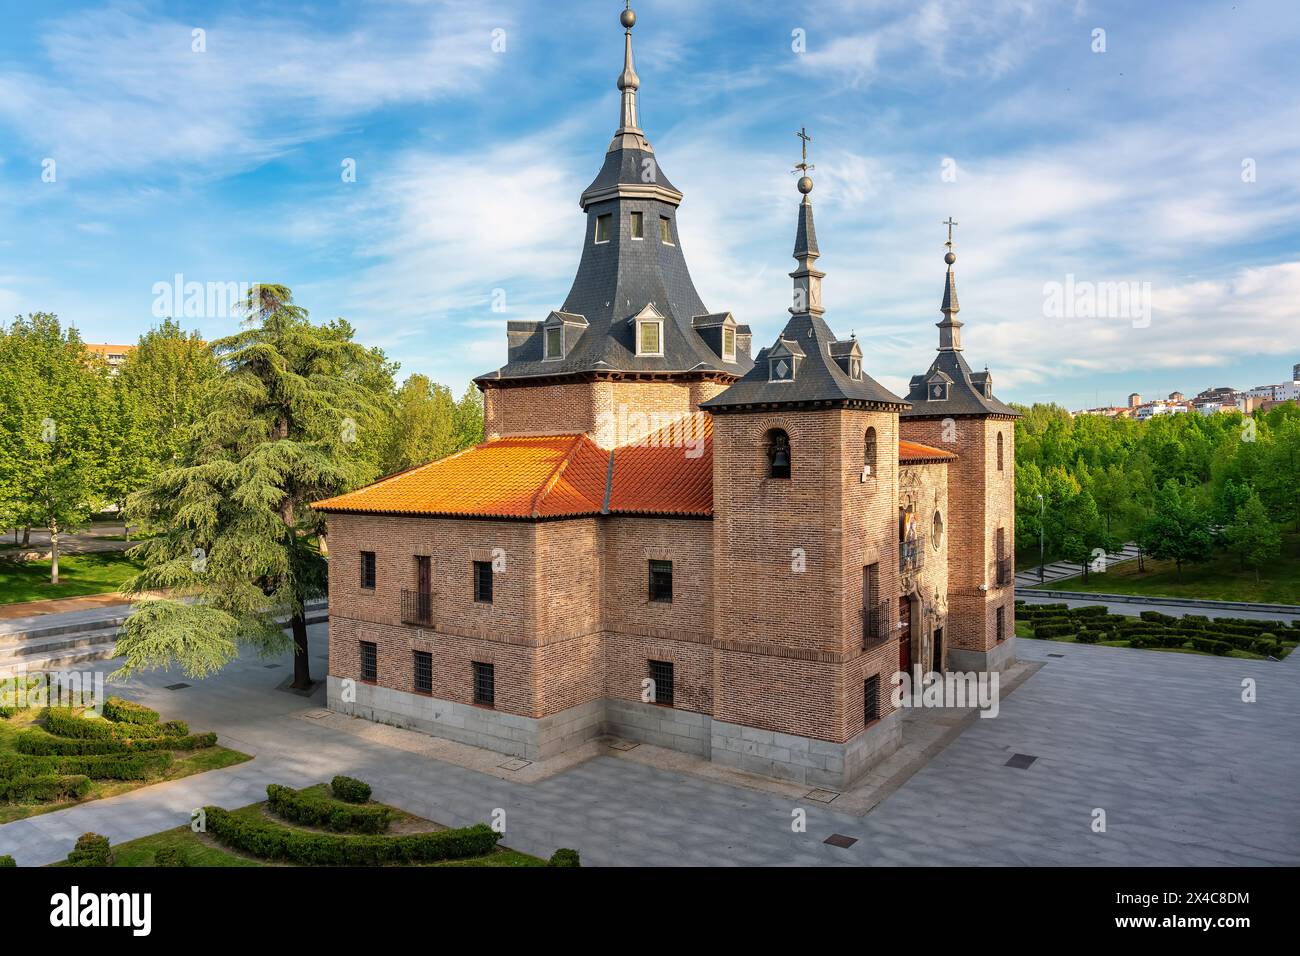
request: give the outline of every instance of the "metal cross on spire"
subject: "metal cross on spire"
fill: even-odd
[[[945,244],[950,250],[953,244],[952,237],[952,232],[953,226],[960,225],[949,216],[947,220],[941,223],[948,227],[948,238]]]
[[[801,146],[802,158],[801,163],[795,165],[794,170],[801,172],[806,176],[807,172],[815,167],[807,162],[807,145],[813,138],[806,133],[806,128],[801,127],[801,130],[793,134],[802,140]]]

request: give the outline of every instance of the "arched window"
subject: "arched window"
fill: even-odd
[[[996,440],[997,471],[1004,471],[1004,445],[1003,434],[999,431]]]
[[[789,438],[786,432],[780,429],[771,429],[765,437],[765,447],[768,464],[768,477],[772,478],[787,479],[791,478],[791,459]]]
[[[875,427],[868,427],[865,434],[864,445],[864,475],[876,475],[877,455],[877,433]]]
[[[932,525],[931,538],[933,549],[938,552],[941,547],[944,528],[944,524],[942,516],[937,509],[932,516]]]

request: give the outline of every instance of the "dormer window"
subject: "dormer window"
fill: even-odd
[[[723,344],[723,356],[724,360],[734,362],[736,357],[735,329],[731,328],[724,328],[722,340]]]
[[[656,357],[663,355],[663,316],[651,305],[647,305],[628,321],[634,326],[636,355]]]
[[[670,245],[674,244],[672,237],[670,217],[661,216],[659,221],[660,231],[660,239],[661,243]]]
[[[643,213],[639,211],[634,211],[630,213],[630,237],[634,240],[640,240],[644,238],[643,221]]]
[[[948,387],[946,383],[940,382],[934,382],[928,386],[928,398],[932,401],[946,401],[948,397]]]
[[[545,330],[545,359],[557,359],[563,356],[563,327],[558,325]]]
[[[793,381],[794,375],[794,370],[793,359],[787,356],[770,359],[770,381]]]
[[[859,359],[851,358],[849,364],[849,375],[854,379],[860,379],[861,375],[861,363]]]
[[[607,214],[597,216],[595,226],[595,243],[607,243],[610,239],[611,215]]]

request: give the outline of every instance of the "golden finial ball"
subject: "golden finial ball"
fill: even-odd
[[[635,13],[629,7],[620,13],[620,22],[625,28],[630,30],[634,25],[636,21]]]
[[[945,254],[944,259],[945,263],[949,265],[955,264],[956,259],[956,255],[950,251]]]
[[[807,195],[813,190],[813,182],[811,178],[805,175],[798,180],[797,187],[800,193]]]

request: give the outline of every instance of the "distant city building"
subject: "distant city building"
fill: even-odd
[[[1179,391],[1169,393],[1168,400],[1172,402],[1176,402],[1180,403],[1184,401],[1184,394]]]
[[[1142,399],[1140,394],[1135,392],[1130,394],[1128,397],[1128,407],[1131,409],[1135,409],[1142,404]]]
[[[116,375],[121,367],[125,362],[130,353],[134,351],[137,346],[131,345],[97,344],[85,343],[84,347],[86,351],[103,359],[108,366],[110,375]]]

